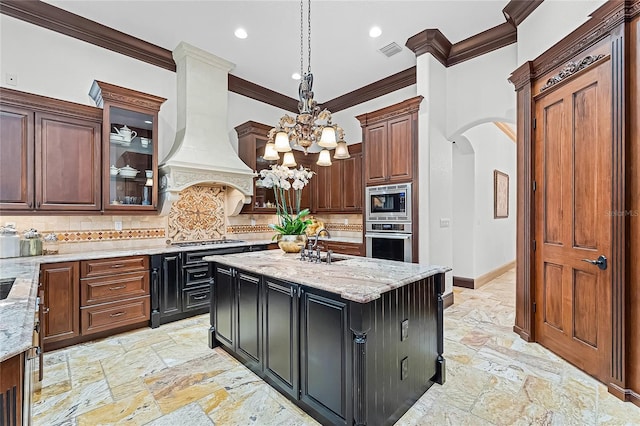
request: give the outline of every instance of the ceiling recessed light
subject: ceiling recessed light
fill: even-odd
[[[295,80],[299,80],[301,79],[301,75],[297,72],[294,72],[291,76],[291,78]]]
[[[371,28],[369,32],[370,37],[375,38],[379,37],[382,33],[382,31],[380,28],[380,27],[375,26]]]
[[[247,38],[248,34],[247,33],[243,28],[237,28],[234,33],[237,38],[243,39]]]

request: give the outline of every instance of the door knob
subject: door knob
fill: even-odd
[[[584,259],[581,260],[583,261],[598,266],[598,268],[602,270],[606,270],[607,268],[607,259],[604,255],[600,255],[596,260]]]

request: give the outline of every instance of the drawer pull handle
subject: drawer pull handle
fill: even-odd
[[[124,264],[115,264],[110,266],[112,267],[110,268],[121,268],[125,266]]]
[[[207,275],[206,271],[205,273],[195,274],[192,276],[195,278],[201,278],[206,276]]]
[[[202,300],[206,298],[207,298],[208,295],[206,294],[204,295],[198,296],[194,296],[193,299],[196,300]]]
[[[123,289],[127,287],[126,285],[121,285],[123,286],[111,287],[108,289],[112,291],[116,290]]]
[[[118,317],[126,314],[124,313],[126,312],[117,312],[119,313],[110,314],[110,317]]]

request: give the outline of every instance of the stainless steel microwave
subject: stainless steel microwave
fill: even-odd
[[[404,183],[402,184],[375,186],[367,187],[365,193],[366,221],[396,221],[411,222],[411,201],[412,197],[411,192],[411,183]]]

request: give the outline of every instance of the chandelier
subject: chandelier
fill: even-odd
[[[321,166],[332,166],[329,149],[336,149],[333,158],[337,160],[350,158],[346,142],[344,140],[344,132],[342,128],[332,123],[332,116],[330,111],[326,109],[321,109],[313,98],[314,94],[312,90],[313,82],[313,77],[311,70],[311,0],[308,0],[308,37],[307,41],[308,51],[307,72],[303,74],[304,42],[304,14],[303,0],[300,1],[300,73],[301,77],[298,91],[299,99],[298,106],[299,114],[295,117],[286,114],[280,118],[278,125],[270,130],[263,158],[267,160],[280,160],[280,153],[284,153],[283,166],[292,167],[297,166],[292,150],[292,146],[302,148],[304,155],[308,155],[308,149],[315,144],[321,148],[316,165]]]

